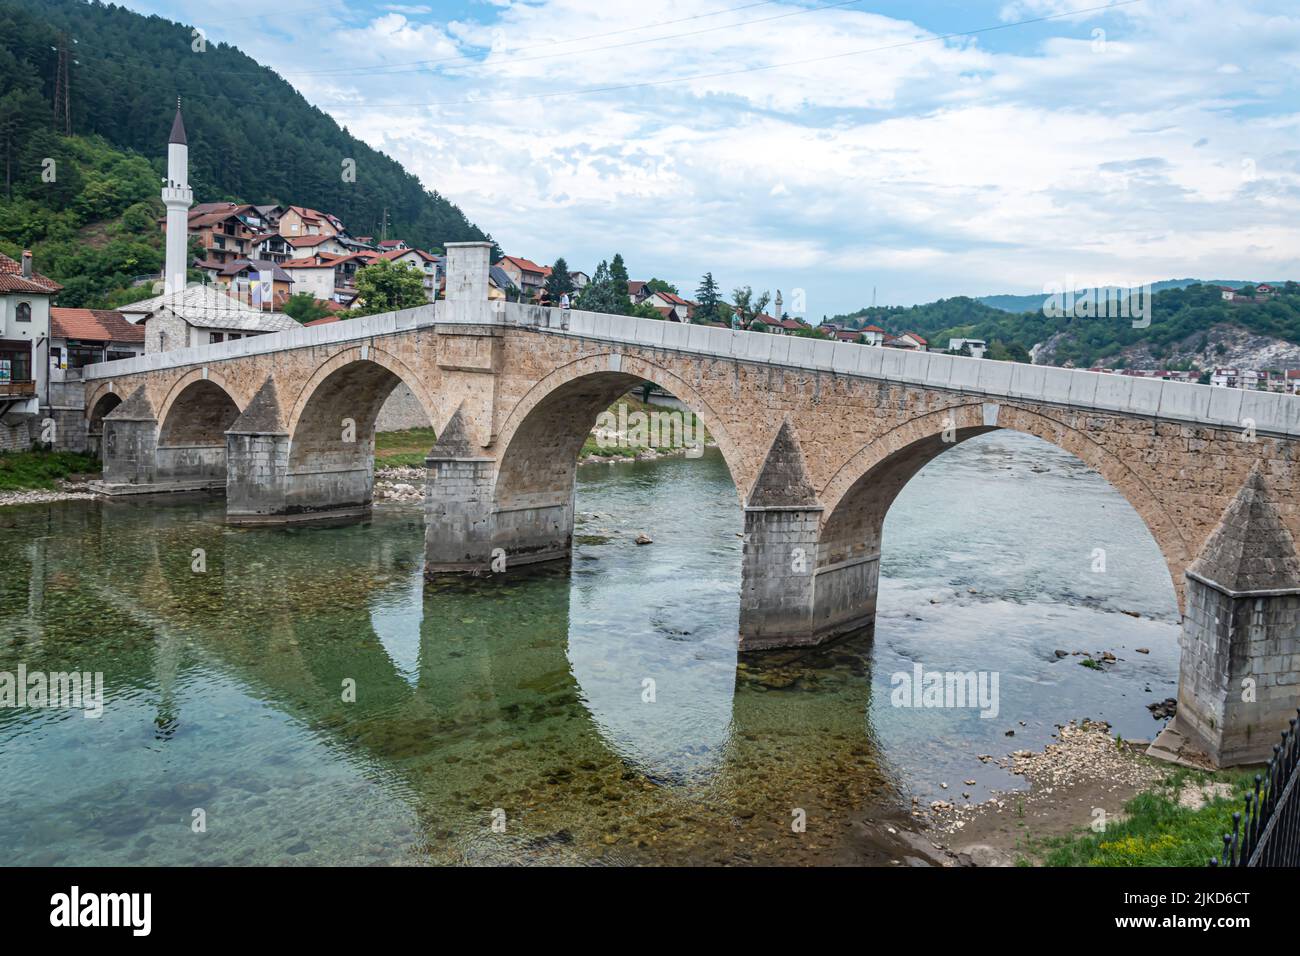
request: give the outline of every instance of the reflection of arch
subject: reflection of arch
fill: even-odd
[[[879,553],[883,518],[899,492],[920,469],[944,451],[968,439],[1000,427],[1031,434],[1074,455],[1099,474],[1124,497],[1147,526],[1165,559],[1181,609],[1183,600],[1183,572],[1190,559],[1190,549],[1180,529],[1153,492],[1129,465],[1083,432],[1024,408],[1008,405],[996,406],[996,424],[986,424],[984,402],[933,411],[899,426],[862,448],[824,485],[819,496],[828,509],[820,534],[818,565],[824,567]],[[950,429],[948,442],[944,440],[945,429]]]
[[[165,400],[159,414],[158,446],[219,446],[224,450],[225,434],[240,414],[239,404],[220,380],[214,377],[204,378],[196,369],[178,381]]]

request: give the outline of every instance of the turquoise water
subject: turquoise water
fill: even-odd
[[[902,494],[888,518],[877,631],[815,651],[736,659],[741,516],[731,479],[718,455],[579,469],[577,546],[572,566],[496,581],[425,586],[421,576],[422,520],[419,510],[380,509],[369,523],[335,528],[237,529],[223,525],[221,501],[71,502],[0,510],[0,671],[103,671],[107,697],[101,719],[49,708],[0,709],[0,864],[659,863],[887,862],[896,853],[875,833],[906,824],[911,796],[938,794],[940,783],[976,777],[980,794],[1017,783],[976,758],[1044,744],[1057,723],[1084,716],[1106,719],[1130,739],[1156,730],[1144,704],[1175,693],[1177,620],[1172,587],[1153,541],[1123,499],[1073,458],[1026,436],[995,434],[959,446],[925,469]],[[924,669],[997,671],[1000,713],[891,706],[891,674]],[[1121,661],[1101,674],[1053,651],[1113,651]],[[1106,549],[1107,572],[1093,572],[1093,548]],[[203,549],[206,571],[193,571],[194,549]],[[799,811],[808,821],[803,833],[789,825]]]

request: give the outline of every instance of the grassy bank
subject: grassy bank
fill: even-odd
[[[616,423],[628,421],[628,443],[602,447],[593,433],[587,437],[579,453],[579,459],[590,456],[607,457],[624,457],[633,456],[650,448],[663,453],[679,447],[686,438],[702,433],[707,441],[709,436],[693,412],[644,403],[630,393],[612,403],[607,410],[613,416]],[[679,414],[681,423],[679,428],[668,427],[661,418],[659,430],[659,443],[637,442],[636,423],[631,417],[638,412],[648,415],[652,413],[667,414]],[[620,412],[621,407],[626,409],[625,415]],[[676,437],[677,445],[671,444]]]
[[[51,490],[57,488],[57,481],[74,475],[99,474],[102,466],[97,458],[85,454],[70,452],[31,451],[27,452],[0,452],[0,491]]]
[[[1230,771],[1207,773],[1178,768],[1170,770],[1155,788],[1137,795],[1125,804],[1123,820],[1110,823],[1102,833],[1082,831],[1070,837],[1048,840],[1030,849],[1046,866],[1096,866],[1119,867],[1175,866],[1201,867],[1223,851],[1222,834],[1232,828],[1231,813],[1242,808],[1244,795],[1253,785],[1253,772]],[[1231,787],[1232,796],[1207,796],[1198,808],[1179,801],[1188,791],[1203,791],[1214,783]]]
[[[424,467],[425,457],[436,441],[436,432],[431,428],[418,428],[399,431],[377,433],[375,437],[375,468],[394,467]]]

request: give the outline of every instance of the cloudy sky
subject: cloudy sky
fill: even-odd
[[[202,26],[210,39],[234,43],[295,85],[306,98],[460,205],[510,253],[587,269],[621,251],[634,278],[667,277],[689,295],[709,269],[727,292],[740,284],[804,295],[812,319],[871,303],[910,304],[953,294],[1034,293],[1055,282],[1134,284],[1174,277],[1300,279],[1300,10],[1292,0],[1138,0],[1098,10],[1101,0],[941,0],[838,2],[834,0],[438,0],[404,3],[285,0],[269,14],[262,0],[126,0],[128,7]]]

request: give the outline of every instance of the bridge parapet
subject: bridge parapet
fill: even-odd
[[[991,398],[1014,399],[1185,423],[1243,429],[1253,424],[1254,432],[1300,438],[1300,398],[1279,393],[1249,391],[1080,370],[912,351],[571,310],[561,310],[511,303],[494,303],[503,323],[558,334],[737,361],[934,388]]]

